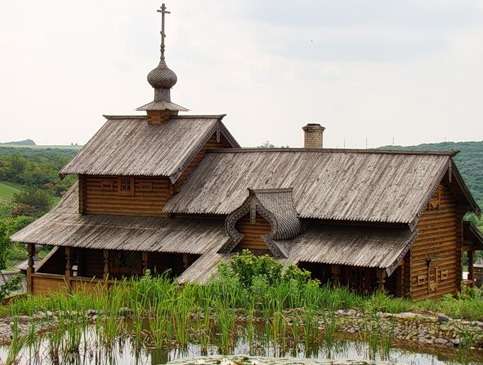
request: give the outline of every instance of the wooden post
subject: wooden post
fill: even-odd
[[[142,253],[142,274],[143,276],[146,275],[148,263],[148,252],[144,251]]]
[[[377,269],[376,273],[377,281],[377,291],[380,293],[384,293],[385,291],[385,285],[384,287],[386,275],[386,270],[384,269]]]
[[[109,275],[109,250],[103,250],[103,264],[104,262],[103,271],[103,279],[106,285]]]
[[[27,245],[28,257],[27,276],[26,281],[27,279],[27,292],[29,293],[33,293],[33,280],[32,275],[34,272],[34,260],[35,244],[30,243]]]
[[[341,269],[340,265],[331,265],[332,283],[332,287],[335,288],[339,288],[340,286],[340,279]]]
[[[474,268],[473,264],[474,256],[474,252],[475,251],[471,250],[467,252],[468,262],[468,280],[474,281]]]
[[[183,268],[186,269],[189,267],[189,263],[188,254],[184,253],[183,254],[183,258],[182,256],[183,262]]]
[[[72,269],[71,260],[71,248],[69,247],[65,247],[65,256],[66,260],[65,273],[65,279],[68,293],[69,292],[71,291],[71,267]]]

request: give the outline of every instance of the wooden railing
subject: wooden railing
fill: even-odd
[[[78,290],[93,291],[97,288],[103,287],[107,285],[108,287],[113,285],[117,282],[114,280],[105,280],[93,277],[73,277],[67,278],[63,275],[43,273],[35,273],[31,274],[32,286],[31,292],[34,294],[47,294],[51,292],[66,291],[76,291]]]

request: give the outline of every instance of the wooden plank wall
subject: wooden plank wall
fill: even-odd
[[[204,157],[206,153],[210,150],[218,149],[223,148],[227,148],[231,147],[228,141],[220,134],[220,142],[216,142],[216,132],[206,143],[199,153],[197,154],[183,172],[179,179],[178,179],[174,185],[174,193],[178,193],[191,172],[197,167]]]
[[[267,246],[260,236],[269,233],[271,229],[269,222],[259,215],[257,213],[255,222],[253,225],[250,221],[250,216],[251,215],[247,214],[238,221],[235,226],[236,230],[240,233],[244,235],[244,237],[237,247],[239,249],[262,250],[268,250]]]
[[[162,177],[153,178],[151,177],[134,177],[134,183],[135,187],[133,196],[119,195],[118,188],[118,177],[108,176],[93,176],[81,175],[79,178],[84,198],[83,209],[83,214],[103,214],[126,215],[157,216],[165,216],[166,214],[162,212],[163,207],[171,196],[172,192],[171,184],[168,178]],[[142,187],[147,185],[153,186],[149,191]],[[105,188],[112,182],[112,188]]]
[[[32,274],[32,293],[36,295],[41,294],[47,294],[55,292],[64,291],[66,290],[66,283],[63,276],[44,274]]]
[[[436,194],[439,196],[439,204],[431,203],[423,213],[417,225],[419,234],[410,253],[411,274],[410,279],[410,299],[417,300],[440,296],[444,294],[453,294],[458,290],[461,276],[461,238],[458,233],[462,224],[461,219],[458,215],[456,202],[447,186],[441,184]]]

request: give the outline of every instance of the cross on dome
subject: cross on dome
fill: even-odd
[[[161,7],[157,12],[161,13],[161,33],[160,31],[161,37],[161,44],[160,48],[161,56],[161,60],[163,60],[166,58],[164,57],[165,47],[164,40],[166,36],[165,31],[165,14],[170,14],[170,12],[166,10],[166,7],[164,3],[163,3]]]

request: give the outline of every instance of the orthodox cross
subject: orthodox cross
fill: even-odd
[[[166,11],[166,7],[164,3],[163,3],[160,9],[156,11],[162,14],[161,23],[161,33],[160,31],[161,37],[161,45],[160,49],[161,53],[161,60],[164,60],[165,58],[164,54],[165,50],[165,47],[164,40],[166,36],[165,31],[165,14],[170,14],[170,12]]]

